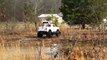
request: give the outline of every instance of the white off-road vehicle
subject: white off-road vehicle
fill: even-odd
[[[59,27],[57,27],[53,24],[51,24],[48,22],[42,22],[42,26],[41,26],[38,28],[37,37],[43,37],[43,35],[47,35],[45,36],[50,37],[53,35],[56,35],[57,37],[60,36],[61,33]]]

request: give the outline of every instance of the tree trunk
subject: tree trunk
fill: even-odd
[[[85,29],[85,24],[82,24],[82,29]]]
[[[35,28],[37,32],[37,26],[38,28],[37,22],[33,23],[35,24]]]

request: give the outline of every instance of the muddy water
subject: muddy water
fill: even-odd
[[[4,47],[4,51],[2,53],[5,55],[3,57],[5,58],[5,60],[11,60],[11,59],[14,60],[14,59],[12,59],[12,55],[13,57],[17,57],[15,59],[17,59],[18,58],[18,59],[21,59],[21,58],[33,58],[37,60],[39,60],[39,58],[54,58],[55,55],[56,55],[56,57],[59,57],[58,51],[59,52],[58,44],[52,44],[52,46],[49,47],[43,47],[43,46],[17,46],[17,45],[14,45],[14,46]],[[1,52],[0,52],[1,53]],[[19,57],[19,58],[18,57]],[[1,60],[1,59],[0,59]]]
[[[26,40],[22,40],[12,43],[14,42],[10,43],[7,44],[7,43],[1,45],[0,50],[3,50],[0,53],[5,54],[0,56],[5,58],[4,59],[0,59],[1,60],[15,60],[26,59],[24,60],[29,59],[27,60],[33,59],[40,60],[40,58],[64,58],[66,56],[68,56],[68,54],[74,52],[76,54],[78,53],[74,51],[78,51],[79,56],[80,55],[82,51],[83,53],[85,58],[84,58],[85,60],[88,59],[86,60],[91,59],[97,59],[96,56],[100,58],[98,59],[102,58],[102,60],[106,60],[107,56],[107,40],[96,40],[84,41],[68,40],[63,40],[63,41],[61,40],[60,42],[56,42],[57,40],[54,41],[53,39],[53,41],[49,40],[42,40],[34,41],[36,40],[24,39]],[[11,57],[15,57],[14,59]],[[45,43],[48,42],[50,43]],[[49,42],[50,41],[52,42]]]

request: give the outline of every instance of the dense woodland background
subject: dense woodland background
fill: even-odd
[[[61,4],[61,0],[0,0],[0,21],[34,21],[37,16],[41,14],[47,13],[51,13],[50,10],[53,9],[54,11],[54,13],[59,13],[59,8]]]
[[[58,13],[62,12],[64,21],[71,26],[72,25],[79,25],[79,28],[81,28],[81,24],[83,26],[87,25],[87,24],[95,28],[97,26],[99,28],[101,23],[103,23],[103,18],[107,18],[104,16],[107,16],[107,0],[94,0],[96,1],[92,0],[66,0],[68,1],[64,0],[0,0],[0,26],[1,30],[0,28],[0,33],[4,34],[8,32],[8,34],[19,33],[20,31],[20,33],[24,31],[25,33],[26,31],[24,30],[30,30],[28,29],[32,30],[32,28],[35,32],[35,28],[37,30],[39,20],[38,17],[41,14],[46,14],[50,13],[50,14],[54,13]],[[86,27],[82,27],[84,28]],[[104,25],[103,26],[104,28]]]

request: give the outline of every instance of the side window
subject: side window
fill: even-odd
[[[55,25],[52,26],[55,27]]]
[[[51,25],[46,25],[49,27],[51,27]]]

